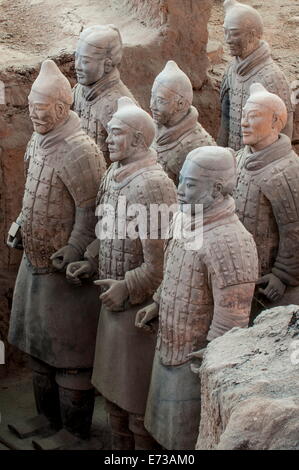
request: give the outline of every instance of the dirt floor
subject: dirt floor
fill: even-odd
[[[1,381],[0,388],[0,450],[34,450],[32,444],[32,438],[20,439],[10,432],[7,426],[8,422],[12,424],[16,422],[36,415],[31,379],[31,374],[26,373],[26,371],[22,371],[9,378]],[[102,396],[97,396],[96,401],[91,434],[91,438],[89,442],[84,442],[75,450],[109,450],[111,446],[110,441],[110,434],[107,420],[107,416],[104,407],[104,400]]]
[[[27,0],[0,0],[0,65],[10,66],[19,65],[29,66],[49,56],[62,54],[66,51],[74,49],[79,33],[86,25],[95,24],[115,23],[121,29],[124,42],[131,45],[145,41],[144,31],[150,40],[151,29],[141,21],[139,23],[134,20],[134,29],[132,20],[124,15],[124,10],[116,5],[111,8],[111,2],[104,0],[89,0],[82,2],[74,0]],[[152,29],[153,35],[156,30]]]

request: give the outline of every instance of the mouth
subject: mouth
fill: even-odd
[[[42,122],[34,120],[32,120],[33,125],[38,126],[46,126],[47,124],[46,122]]]
[[[160,118],[161,115],[160,114],[156,112],[152,112],[152,115],[153,119],[157,119]]]

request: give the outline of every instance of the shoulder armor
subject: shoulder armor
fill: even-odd
[[[289,157],[276,161],[274,166],[270,165],[267,172],[264,176],[261,184],[261,189],[265,196],[270,200],[278,225],[296,222],[299,220],[299,162],[298,157],[293,150]]]
[[[134,190],[133,188],[134,200],[139,203],[145,205],[154,204],[174,204],[177,202],[176,189],[173,182],[162,169],[161,170],[158,165],[154,169],[148,168],[134,179]]]
[[[281,69],[277,65],[274,61],[266,65],[264,69],[258,73],[255,81],[258,81],[262,83],[268,91],[278,95],[282,99],[286,105],[288,113],[293,111],[293,106],[291,102],[291,95],[289,86],[285,75]]]
[[[236,223],[221,226],[216,228],[207,234],[203,242],[207,246],[206,253],[206,262],[211,276],[219,288],[246,283],[255,282],[258,277],[258,258],[255,243],[251,234],[249,234],[240,221],[236,220]]]
[[[100,182],[106,166],[104,158],[101,152],[95,143],[82,131],[65,140],[65,145],[62,151],[63,152],[62,165],[58,172],[59,175],[68,189],[74,200],[77,207],[85,207],[94,205],[96,196]]]

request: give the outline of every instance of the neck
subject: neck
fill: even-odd
[[[135,150],[137,151],[126,158],[120,161],[119,160],[119,165],[122,167],[133,163],[137,161],[141,160],[147,156],[149,150],[148,148],[146,149],[141,149]]]
[[[208,216],[210,212],[217,210],[217,207],[220,207],[224,200],[224,196],[220,193],[218,195],[211,204],[207,207],[203,207],[203,214],[206,216]]]
[[[112,76],[117,69],[118,68],[114,67],[107,73],[103,73],[105,74],[97,80],[97,81],[93,83],[88,85],[88,87],[92,87],[96,85],[100,85],[101,83],[106,82],[109,77]]]
[[[184,119],[187,115],[189,111],[189,109],[177,113],[173,116],[172,116],[168,122],[165,126],[165,127],[169,128],[174,126]]]
[[[255,44],[245,50],[239,58],[241,60],[243,60],[249,56],[258,49],[260,45],[260,41],[258,39],[258,41],[254,43]]]
[[[251,151],[254,153],[262,150],[268,147],[278,140],[279,136],[280,135],[276,134],[268,137],[262,141],[254,145],[250,146]]]

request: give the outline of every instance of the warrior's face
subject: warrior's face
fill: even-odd
[[[178,96],[170,90],[157,82],[154,82],[151,95],[150,106],[152,113],[153,120],[159,125],[171,126],[175,120],[178,113]]]
[[[62,119],[65,115],[65,105],[59,101],[56,101],[52,98],[39,93],[35,91],[31,90],[30,94],[28,98],[29,106],[29,112],[31,120],[33,124],[34,130],[40,134],[46,134],[52,130],[60,123]]]
[[[267,106],[254,102],[247,101],[245,107],[243,108],[241,124],[243,139],[243,143],[250,146],[253,151],[259,151],[271,144],[277,139],[279,131],[275,122],[275,118],[273,110]]]
[[[191,160],[186,160],[181,170],[178,188],[177,192],[178,196],[178,201],[183,212],[186,205],[191,205],[191,212],[195,214],[195,204],[201,204],[204,210],[208,209],[212,205],[215,200],[214,181],[205,175],[203,169],[201,168]]]
[[[113,116],[108,125],[108,136],[106,140],[108,147],[110,155],[110,159],[112,162],[121,161],[123,165],[130,162],[136,150],[135,137],[136,131],[132,128],[120,120],[114,117]]]
[[[239,17],[235,14],[229,14],[225,17],[224,24],[224,33],[225,41],[229,48],[231,55],[238,57],[243,60],[249,55],[258,47],[259,43],[259,39],[252,28],[247,23],[246,18]]]
[[[75,67],[78,83],[87,86],[91,85],[99,80],[104,76],[105,72],[105,66],[107,58],[104,53],[101,57],[99,54],[95,54],[94,48],[80,41],[79,42],[75,55]]]

